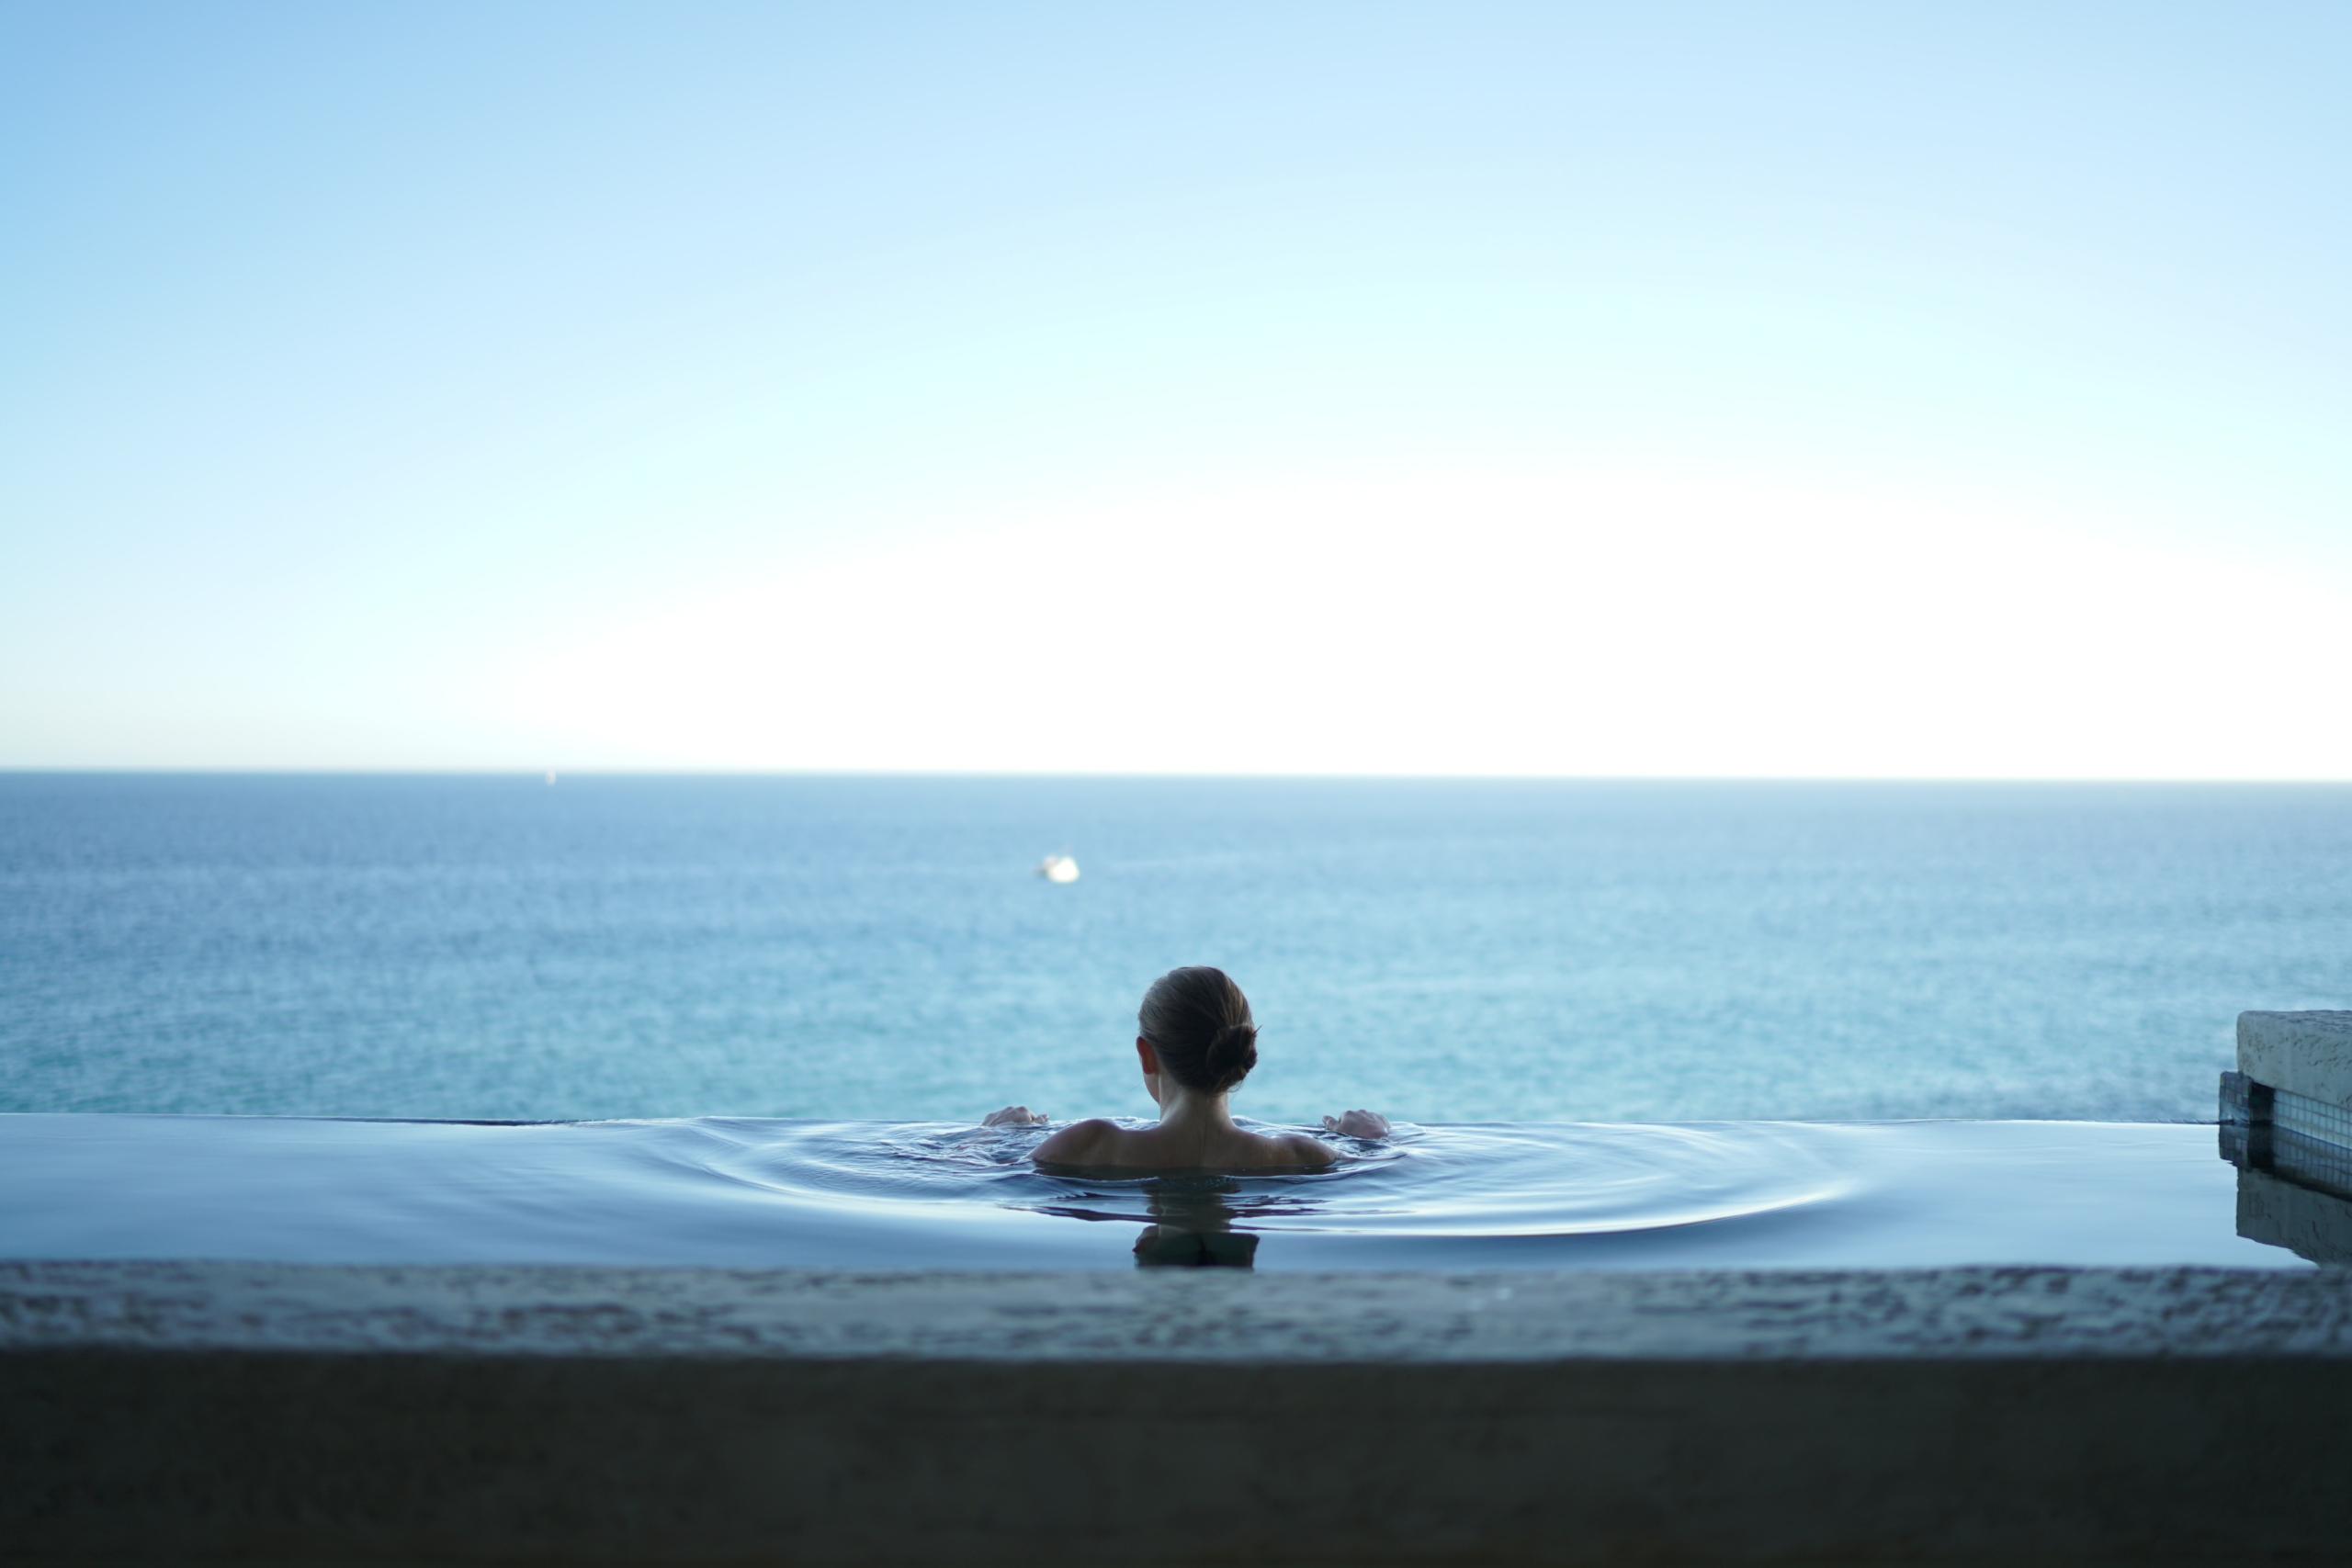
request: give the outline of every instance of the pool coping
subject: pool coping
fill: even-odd
[[[1087,1564],[1330,1564],[2339,1562],[2351,1554],[2352,1273],[2324,1270],[1972,1269],[1902,1271],[1266,1276],[1214,1269],[1082,1275],[606,1268],[0,1261],[0,1530],[15,1562]]]
[[[2352,1357],[2352,1274],[2325,1270],[1989,1267],[1901,1270],[1733,1270],[1272,1274],[1222,1269],[1107,1271],[820,1270],[541,1265],[325,1265],[217,1261],[0,1261],[0,1354],[68,1349],[629,1357],[907,1358],[1075,1360],[1475,1360],[2239,1356]]]

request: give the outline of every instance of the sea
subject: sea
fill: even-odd
[[[0,780],[0,1111],[535,1120],[738,1117],[967,1122],[1014,1102],[1059,1117],[1148,1112],[1130,1048],[1142,989],[1172,965],[1216,964],[1245,987],[1261,1027],[1261,1065],[1235,1100],[1251,1117],[1296,1123],[1356,1106],[1420,1123],[1974,1118],[2210,1122],[2241,1009],[2352,1008],[2352,785],[591,775],[339,776],[17,773]],[[1068,852],[1080,874],[1065,885],[1038,874],[1043,857]]]
[[[1172,1263],[1318,1270],[2086,1265],[2294,1268],[2352,1260],[2352,1215],[2222,1162],[2212,1119],[2238,1010],[2352,1006],[2352,788],[2293,786],[856,777],[17,775],[0,776],[0,1258],[241,1258],[315,1263],[549,1262],[801,1267],[1096,1269]],[[982,1126],[987,1111],[1018,1102],[1056,1118],[1148,1115],[1131,1045],[1142,988],[1171,965],[1222,965],[1253,998],[1262,1057],[1236,1104],[1252,1124],[1302,1126],[1357,1106],[1395,1121],[1387,1139],[1328,1138],[1340,1162],[1317,1174],[1086,1172],[1035,1167],[1040,1128]],[[1076,881],[1039,874],[1066,853]]]

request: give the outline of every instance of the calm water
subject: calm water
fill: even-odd
[[[1126,1044],[1142,985],[1175,963],[1221,964],[1250,990],[1264,1028],[1263,1062],[1239,1109],[1282,1122],[1361,1103],[1421,1122],[1928,1117],[2209,1120],[2239,1009],[2352,1008],[2352,788],[848,779],[83,777],[0,774],[0,1110],[538,1118],[707,1116],[964,1121],[1014,1100],[1061,1116],[1144,1110]],[[1036,877],[1039,857],[1067,848],[1084,870],[1070,886]]]
[[[2211,1126],[2015,1121],[1817,1123],[1413,1125],[1314,1176],[1084,1173],[1036,1169],[1025,1156],[1041,1134],[952,1123],[817,1122],[729,1119],[503,1125],[258,1118],[0,1115],[0,1258],[205,1258],[358,1263],[519,1262],[837,1268],[1095,1269],[1216,1261],[1272,1270],[1898,1267],[1978,1264],[2307,1267],[2293,1252],[2243,1238],[2236,1229],[2236,1171],[2219,1158]]]

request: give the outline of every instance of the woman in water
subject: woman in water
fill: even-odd
[[[1222,971],[1206,965],[1174,969],[1153,983],[1142,1001],[1136,1046],[1145,1085],[1160,1110],[1158,1125],[1131,1131],[1102,1118],[1077,1122],[1040,1142],[1030,1156],[1039,1163],[1094,1167],[1215,1169],[1322,1168],[1340,1157],[1335,1150],[1308,1134],[1265,1135],[1241,1129],[1232,1119],[1227,1098],[1257,1063],[1256,1031],[1248,1001],[1238,987]],[[1356,1110],[1323,1119],[1325,1129],[1349,1137],[1385,1137],[1390,1124],[1375,1112]],[[988,1126],[1044,1123],[1047,1117],[1015,1105],[989,1115]]]

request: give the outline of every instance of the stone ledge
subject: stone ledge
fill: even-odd
[[[1919,1273],[1251,1277],[1216,1270],[1126,1276],[746,1273],[704,1270],[18,1263],[0,1266],[0,1534],[14,1563],[469,1564],[1246,1565],[2002,1563],[2341,1562],[2351,1540],[2352,1275],[1968,1269]]]
[[[2237,1019],[2237,1070],[2257,1083],[2343,1108],[2352,1109],[2352,1011],[2311,1011],[2290,1012],[2245,1011]]]
[[[1991,1268],[1908,1271],[1267,1275],[1209,1269],[1096,1273],[821,1272],[537,1266],[316,1266],[220,1262],[0,1262],[0,1351],[49,1348],[437,1353],[510,1356],[893,1358],[1148,1361],[1317,1361],[2260,1356],[2352,1357],[2352,1275],[2257,1270]]]

